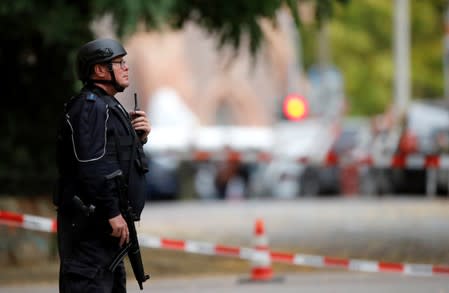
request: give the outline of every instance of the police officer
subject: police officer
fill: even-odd
[[[114,95],[124,90],[129,84],[129,68],[124,58],[127,53],[120,43],[112,39],[97,39],[83,45],[78,52],[76,62],[78,78],[83,82],[84,86],[79,94],[69,100],[65,105],[65,109],[58,133],[57,157],[59,173],[58,187],[54,199],[58,212],[58,246],[60,257],[60,292],[126,292],[126,280],[123,262],[113,271],[107,269],[119,249],[129,240],[129,232],[126,222],[120,213],[117,182],[107,179],[108,175],[120,170],[126,183],[128,199],[134,213],[135,219],[138,221],[145,202],[145,173],[148,169],[142,146],[146,143],[151,128],[145,112],[141,111],[127,112]]]

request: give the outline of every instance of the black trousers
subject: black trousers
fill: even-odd
[[[61,293],[126,293],[126,275],[124,266],[122,262],[113,273],[106,269],[98,269],[95,274],[90,275],[81,273],[69,272],[60,272],[60,285],[59,289]]]
[[[58,247],[60,259],[59,288],[60,293],[126,293],[126,274],[123,262],[118,265],[116,269],[112,272],[107,268],[120,248],[118,244],[118,238],[110,236],[105,232],[99,231],[98,226],[92,223],[83,227],[77,227],[72,218],[63,216],[58,212]]]

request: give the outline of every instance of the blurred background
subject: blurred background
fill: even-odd
[[[449,192],[449,4],[446,0],[415,1],[411,0],[366,0],[362,1],[302,0],[214,1],[152,0],[36,1],[16,0],[0,2],[0,63],[2,67],[2,102],[0,120],[0,208],[55,216],[50,201],[56,176],[55,149],[56,128],[65,102],[82,87],[75,77],[73,66],[77,47],[96,37],[112,37],[122,41],[127,51],[131,86],[118,96],[127,109],[132,109],[134,93],[138,96],[141,109],[147,111],[153,129],[145,149],[151,163],[148,175],[148,202],[269,199],[297,199],[303,197],[420,197],[446,199]],[[6,262],[19,262],[7,243],[0,240],[1,259]],[[35,242],[47,249],[47,245],[36,238]]]
[[[445,154],[449,148],[447,103],[449,87],[446,26],[447,1],[269,1],[241,3],[236,2],[208,4],[204,1],[125,1],[121,4],[99,0],[90,2],[52,1],[38,4],[25,1],[5,1],[0,7],[2,30],[0,57],[4,70],[1,124],[3,136],[0,145],[0,178],[1,194],[26,195],[46,194],[51,191],[56,175],[54,158],[56,125],[64,102],[81,88],[74,75],[73,63],[76,50],[82,43],[97,37],[117,37],[126,45],[132,85],[119,97],[125,106],[132,107],[133,94],[137,93],[141,108],[147,111],[153,126],[151,141],[144,148],[151,159],[148,200],[193,198],[200,199],[236,197],[295,197],[304,195],[362,193],[377,194],[392,193],[447,194],[446,170],[434,170],[428,175],[425,156]],[[418,155],[423,164],[407,164],[406,155]],[[405,163],[400,166],[391,164],[396,154]]]

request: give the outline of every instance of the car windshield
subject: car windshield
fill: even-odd
[[[420,152],[427,153],[433,152],[436,148],[435,132],[440,131],[449,130],[449,111],[445,108],[427,104],[419,103],[413,103],[408,111],[407,123],[409,131],[418,138],[419,142],[418,144]]]
[[[436,129],[449,128],[449,114],[446,109],[430,105],[422,104],[413,104],[410,109],[408,116],[408,127],[415,135],[422,136],[429,136]]]
[[[340,153],[349,150],[354,147],[355,147],[357,138],[357,130],[355,129],[346,129],[342,131],[342,132],[335,143],[334,148],[334,150],[338,153]]]

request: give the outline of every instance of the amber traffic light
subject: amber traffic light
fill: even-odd
[[[283,116],[288,120],[293,121],[297,121],[301,120],[306,117],[307,117],[309,109],[308,108],[307,100],[302,96],[296,94],[293,94],[286,96],[283,101],[282,108]]]

